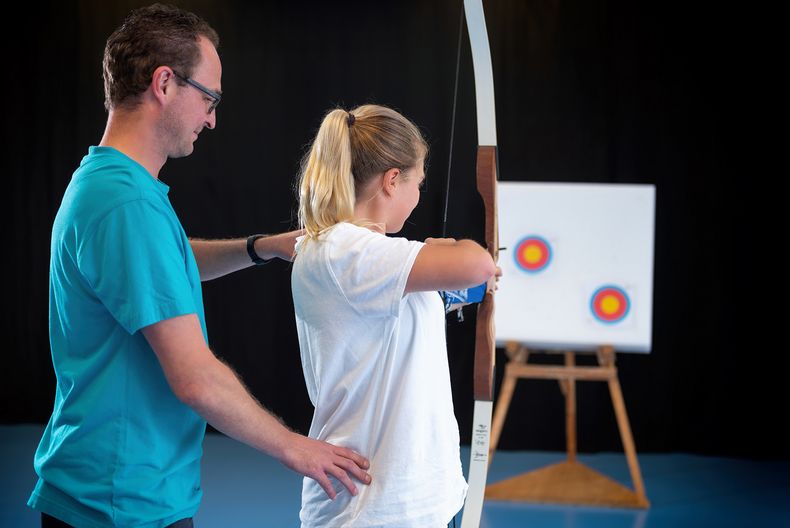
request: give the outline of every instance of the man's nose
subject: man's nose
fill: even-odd
[[[210,129],[214,129],[216,125],[216,110],[215,108],[212,112],[207,115],[206,122],[206,127]]]

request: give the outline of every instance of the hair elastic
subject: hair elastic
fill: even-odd
[[[347,123],[348,127],[350,127],[354,124],[355,120],[355,116],[349,112],[347,118]]]

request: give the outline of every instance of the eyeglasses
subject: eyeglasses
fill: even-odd
[[[218,93],[207,88],[201,84],[196,81],[177,72],[173,70],[174,75],[188,84],[199,90],[213,99],[206,113],[211,114],[221,101],[221,95]]]

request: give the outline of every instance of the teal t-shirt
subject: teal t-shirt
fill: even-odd
[[[40,478],[27,504],[78,527],[116,526],[161,527],[196,513],[201,497],[200,464],[206,422],[173,394],[155,354],[139,329],[182,314],[197,314],[207,342],[200,278],[190,244],[168,198],[168,186],[154,178],[140,164],[110,147],[90,147],[68,186],[53,225],[51,247],[49,317],[50,343],[57,384],[53,412],[35,455],[34,468]]]

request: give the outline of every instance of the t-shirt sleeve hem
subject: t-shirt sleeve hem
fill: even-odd
[[[160,322],[169,319],[180,316],[192,314],[198,314],[195,306],[190,303],[169,303],[157,306],[155,310],[149,312],[138,317],[124,321],[119,321],[124,328],[129,334],[133,334],[143,328]]]
[[[410,241],[410,249],[398,280],[398,290],[400,294],[393,299],[392,312],[395,316],[399,311],[400,303],[401,299],[406,295],[405,291],[407,282],[417,256],[425,245],[424,242],[414,241]]]

